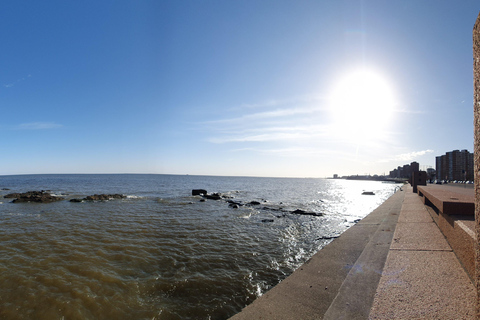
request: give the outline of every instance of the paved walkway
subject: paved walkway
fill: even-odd
[[[377,209],[316,254],[306,263],[294,273],[232,318],[236,320],[243,319],[422,319],[473,319],[475,296],[474,287],[446,240],[426,210],[419,196],[413,193],[411,186],[405,186],[402,191],[396,193]]]
[[[476,297],[473,285],[445,238],[427,211],[418,195],[411,192],[411,188],[407,186],[407,190],[394,236],[370,314],[370,319],[474,319]]]

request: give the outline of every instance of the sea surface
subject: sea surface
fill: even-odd
[[[0,190],[0,202],[0,319],[225,319],[233,315],[285,278],[320,249],[372,211],[393,194],[399,185],[382,182],[323,179],[263,178],[163,175],[22,175],[18,176],[0,176]],[[66,200],[52,203],[13,203],[3,196],[9,193],[47,189]],[[75,203],[67,200],[101,193],[126,195],[124,199]],[[228,198],[202,201],[202,196],[192,196],[191,191],[198,188],[205,189],[210,193],[218,192]],[[226,200],[245,204],[255,201],[261,204],[231,208]],[[320,216],[291,214],[298,209],[324,215]],[[362,191],[372,191],[376,195],[362,195]]]

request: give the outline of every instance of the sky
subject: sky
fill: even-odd
[[[435,165],[435,157],[456,149],[473,151],[473,85],[472,30],[480,10],[480,1],[409,0],[389,1],[348,0],[340,1],[253,1],[249,0],[211,1],[156,0],[122,1],[12,1],[0,2],[1,49],[0,54],[0,175],[58,173],[139,173],[286,177],[325,177],[360,174],[385,174],[397,167],[417,160],[422,168]]]

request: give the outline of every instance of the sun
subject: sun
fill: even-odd
[[[359,139],[373,138],[377,135],[380,135],[391,119],[394,109],[394,96],[389,82],[383,78],[380,74],[371,70],[361,69],[345,76],[336,84],[330,98],[330,107],[333,118],[333,126],[342,132],[349,138],[354,140]]]

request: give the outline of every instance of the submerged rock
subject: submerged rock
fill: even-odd
[[[63,200],[63,198],[51,195],[51,194],[43,190],[41,191],[30,191],[23,193],[14,193],[5,195],[4,198],[13,198],[13,203],[26,202],[33,202],[48,203]]]
[[[231,200],[226,200],[227,203],[229,203],[229,206],[237,205],[238,206],[243,206],[243,205],[242,203]]]
[[[316,239],[317,240],[328,240],[335,239],[339,237],[339,235],[334,235],[336,236],[323,236]]]
[[[71,199],[70,202],[74,202],[91,201],[105,201],[115,199],[122,199],[127,197],[121,194],[93,194],[95,195],[88,196],[82,199]]]
[[[221,200],[222,198],[221,194],[217,193],[212,193],[214,194],[206,194],[202,195],[207,199],[214,200]]]
[[[291,214],[306,215],[316,216],[320,216],[324,215],[322,213],[308,212],[307,212],[303,210],[298,209],[293,211],[292,210]]]

